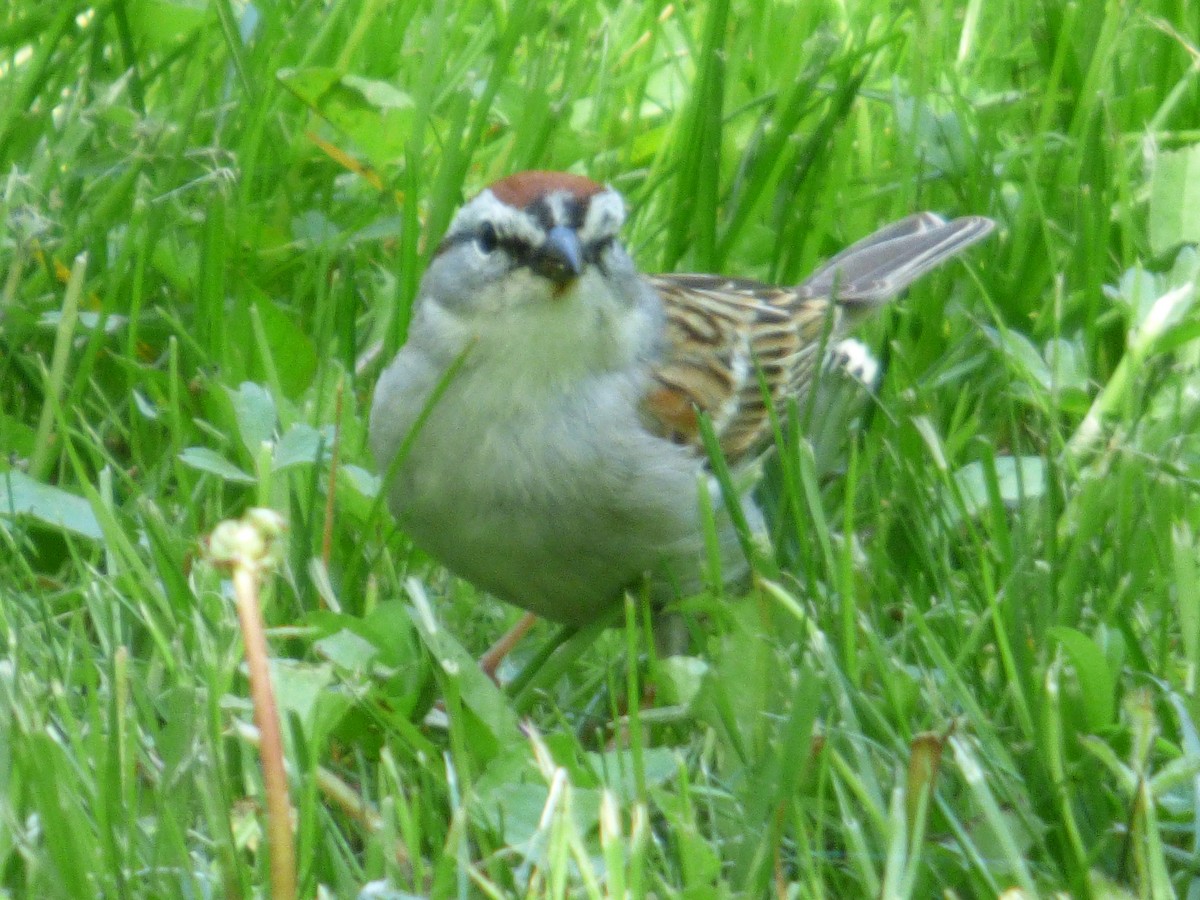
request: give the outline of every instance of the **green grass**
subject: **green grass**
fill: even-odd
[[[995,896],[1008,889],[1089,897],[1195,896],[1200,889],[1200,441],[1200,314],[1194,308],[1200,236],[1200,10],[1194,1],[933,4],[753,2],[295,2],[283,5],[123,0],[89,4],[14,2],[0,12],[0,840],[0,897],[265,896],[269,885],[262,780],[236,613],[227,576],[205,558],[205,538],[220,521],[269,505],[289,520],[281,567],[268,586],[266,610],[289,765],[301,894],[347,897],[386,881],[395,896]],[[767,488],[776,556],[751,594],[689,600],[695,656],[644,667],[643,611],[631,604],[623,627],[581,637],[549,661],[557,671],[514,697],[492,687],[471,661],[517,614],[451,578],[411,546],[382,510],[364,441],[373,379],[402,339],[423,266],[459,202],[491,179],[524,167],[571,168],[618,186],[633,207],[629,244],[646,270],[714,270],[788,282],[883,222],[919,209],[995,217],[998,235],[925,281],[863,332],[888,364],[879,396],[838,448],[791,438]],[[626,711],[647,676],[659,687],[654,709]],[[518,654],[509,675],[549,646],[546,626]],[[441,725],[424,721],[435,697],[445,705]]]

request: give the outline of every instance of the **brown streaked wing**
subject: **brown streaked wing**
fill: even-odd
[[[812,383],[817,353],[825,341],[836,339],[857,315],[883,304],[919,277],[991,233],[995,223],[985,217],[969,216],[948,221],[931,213],[918,213],[876,231],[833,257],[796,288],[781,288],[746,279],[690,274],[652,276],[648,280],[664,300],[667,318],[663,360],[654,368],[655,385],[641,405],[648,429],[700,451],[698,409],[709,415],[725,455],[734,465],[762,448],[768,438],[769,418],[756,371],[762,371],[771,401],[780,404],[788,395],[803,396]]]
[[[794,289],[779,288],[750,280],[691,274],[649,276],[648,280],[663,299],[667,319],[662,360],[653,370],[654,385],[641,405],[646,424],[657,434],[703,453],[697,410],[707,413],[726,458],[735,465],[756,454],[769,438],[769,416],[757,372],[762,371],[772,402],[782,405],[787,395],[802,392],[809,380],[823,329],[838,322],[827,323],[831,304],[824,298],[799,299]]]

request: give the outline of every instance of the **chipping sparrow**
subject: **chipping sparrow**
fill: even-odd
[[[711,477],[700,434],[700,412],[707,415],[733,473],[746,472],[770,442],[770,426],[760,378],[777,404],[810,388],[819,347],[832,344],[860,312],[879,306],[927,271],[989,234],[994,223],[979,216],[946,221],[930,213],[916,214],[876,232],[833,258],[798,287],[774,287],[750,280],[702,274],[642,275],[618,238],[626,210],[618,192],[577,175],[527,171],[500,180],[468,202],[457,214],[422,280],[406,343],[378,381],[371,417],[369,441],[388,482],[390,505],[414,543],[481,589],[549,619],[578,625],[594,619],[648,573],[653,598],[662,599],[699,590],[704,539],[697,481],[707,478],[717,516],[724,580],[745,577],[747,564]],[[749,493],[739,499],[752,527],[762,523]]]

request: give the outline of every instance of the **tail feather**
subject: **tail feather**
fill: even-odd
[[[994,222],[986,217],[970,216],[947,221],[932,213],[925,212],[913,215],[885,227],[854,244],[831,259],[809,277],[797,290],[800,297],[833,297],[844,306],[874,306],[889,300],[928,271],[987,236],[994,229]]]

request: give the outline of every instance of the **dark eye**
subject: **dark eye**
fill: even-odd
[[[476,238],[476,242],[479,249],[485,254],[489,254],[497,248],[499,240],[494,226],[489,223],[485,222],[479,228]]]

